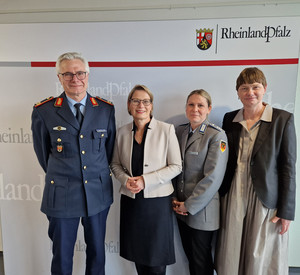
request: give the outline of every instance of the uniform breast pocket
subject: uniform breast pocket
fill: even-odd
[[[70,133],[63,131],[57,131],[59,132],[54,132],[50,133],[51,142],[52,148],[52,154],[57,158],[70,158],[74,155],[73,150],[71,145],[73,137]]]
[[[107,137],[107,130],[105,129],[97,129],[93,131],[92,140],[93,148],[93,152],[96,153],[100,152],[101,148],[105,146],[105,144]]]

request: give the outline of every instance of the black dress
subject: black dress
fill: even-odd
[[[174,241],[173,224],[173,211],[171,205],[171,196],[151,198],[144,198],[144,194],[142,190],[134,199],[121,194],[120,235],[120,255],[126,259],[142,265],[151,266],[161,266],[175,263]],[[143,138],[142,143],[138,144],[134,138],[133,142],[132,161],[132,170],[133,176],[139,176],[143,174],[144,147],[147,131],[147,126]]]

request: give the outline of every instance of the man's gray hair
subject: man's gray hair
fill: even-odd
[[[56,63],[56,70],[58,75],[60,72],[60,67],[61,63],[65,60],[71,60],[78,59],[82,61],[85,65],[85,69],[89,74],[89,66],[88,61],[80,54],[82,53],[72,52],[68,52],[59,56]]]

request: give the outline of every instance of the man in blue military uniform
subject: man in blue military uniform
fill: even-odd
[[[84,236],[86,244],[86,275],[100,275],[104,274],[105,253],[104,244],[107,214],[113,199],[112,180],[109,166],[112,155],[115,136],[115,115],[114,106],[109,102],[97,97],[92,97],[87,91],[89,72],[88,62],[78,53],[65,53],[58,58],[56,65],[59,80],[65,91],[57,98],[50,97],[34,106],[32,116],[32,127],[34,148],[39,162],[46,174],[44,191],[41,209],[47,216],[49,223],[48,234],[53,243],[53,255],[51,269],[51,275],[72,275],[74,247],[76,240],[78,227],[80,220],[84,228]]]

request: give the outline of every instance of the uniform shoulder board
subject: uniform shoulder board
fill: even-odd
[[[97,101],[94,97],[90,97],[90,100],[93,106],[93,107],[98,106],[99,106],[99,105]]]
[[[98,96],[95,97],[101,101],[113,106],[114,104],[112,102],[102,98]]]
[[[61,97],[57,97],[59,98],[56,98],[54,105],[56,107],[61,107],[64,99]]]
[[[46,103],[47,102],[48,102],[54,99],[54,97],[52,96],[50,97],[49,97],[41,101],[36,103],[35,105],[34,103],[34,107],[36,108]]]
[[[209,126],[221,132],[222,130],[222,128],[212,123],[209,123]]]

